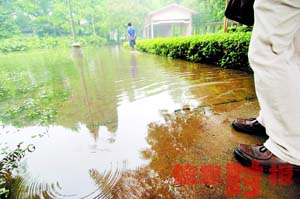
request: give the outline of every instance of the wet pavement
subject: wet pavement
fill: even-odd
[[[232,129],[231,122],[238,117],[255,117],[260,110],[255,95],[252,75],[237,71],[227,70],[211,66],[197,64],[146,54],[129,52],[119,47],[99,49],[86,49],[70,56],[69,52],[50,52],[56,55],[49,60],[48,52],[42,53],[30,62],[39,63],[44,60],[40,69],[28,68],[29,76],[36,81],[51,77],[54,92],[60,89],[69,90],[71,94],[65,102],[60,105],[55,121],[48,126],[29,124],[17,125],[12,121],[3,121],[0,136],[1,141],[12,148],[21,141],[36,145],[36,150],[26,156],[14,174],[15,179],[13,187],[12,198],[142,198],[148,199],[157,198],[215,199],[230,198],[259,198],[266,199],[299,198],[300,194],[299,180],[295,179],[291,184],[280,181],[280,176],[255,173],[238,165],[233,156],[233,148],[240,144],[262,143],[266,138],[239,133]],[[230,166],[234,166],[236,173],[241,173],[240,180],[236,181],[237,177],[231,177]],[[21,59],[28,54],[19,54],[15,60]],[[259,181],[255,182],[254,176],[259,176]],[[206,175],[213,172],[212,178]]]

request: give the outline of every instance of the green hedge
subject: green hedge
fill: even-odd
[[[248,48],[250,40],[251,33],[238,32],[234,33],[223,33],[200,35],[188,37],[160,38],[140,40],[137,41],[137,49],[141,51],[175,58],[183,59],[194,62],[199,62],[204,63],[215,64],[224,68],[229,68],[242,70],[247,71],[251,71],[248,61]],[[128,46],[127,42],[125,45]]]
[[[52,48],[66,47],[70,47],[72,43],[72,38],[70,37],[17,37],[13,37],[15,38],[4,39],[0,39],[0,52],[4,53],[20,51],[23,51],[31,49]],[[80,37],[78,38],[78,42],[83,46],[100,46],[104,45],[106,42],[105,38],[100,37],[91,36],[89,37]]]

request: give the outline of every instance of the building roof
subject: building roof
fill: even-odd
[[[175,8],[173,7],[178,8],[180,8],[178,9],[184,10],[193,14],[197,14],[197,12],[193,10],[180,5],[176,3],[172,3],[174,4],[171,4],[157,10],[153,11],[148,14],[148,17],[160,12],[161,12],[170,8]]]

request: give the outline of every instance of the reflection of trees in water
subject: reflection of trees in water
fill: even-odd
[[[173,114],[164,114],[164,123],[151,123],[148,127],[148,132],[147,141],[150,146],[150,148],[143,151],[142,152],[144,158],[150,160],[150,164],[145,167],[137,169],[133,171],[123,171],[116,182],[112,183],[106,179],[111,179],[111,178],[94,170],[90,171],[90,176],[100,188],[100,190],[110,190],[109,192],[112,198],[168,198],[191,198],[191,196],[197,192],[197,186],[188,185],[184,186],[175,186],[173,183],[173,169],[176,164],[196,164],[199,155],[204,155],[207,151],[199,148],[198,144],[199,138],[204,135],[205,127],[204,123],[206,119],[200,111],[187,111],[180,111]],[[199,150],[203,152],[198,153]]]
[[[190,162],[191,158],[196,154],[190,149],[197,144],[197,139],[202,132],[203,131],[203,127],[201,122],[205,119],[204,116],[197,111],[186,111],[182,111],[171,114],[164,114],[164,118],[165,122],[163,124],[157,123],[152,123],[149,125],[148,132],[147,141],[151,148],[143,152],[145,158],[151,160],[149,167],[159,173],[161,177],[166,178],[170,176],[172,169],[175,164],[181,164],[185,162]]]
[[[171,199],[176,197],[172,190],[172,186],[165,182],[160,177],[156,175],[147,168],[140,168],[134,171],[127,171],[123,172],[116,182],[113,185],[109,180],[109,176],[104,174],[100,174],[97,170],[90,170],[90,176],[99,187],[99,191],[102,192],[97,196],[106,196],[106,198],[121,199],[125,198],[136,199],[167,198]]]
[[[89,127],[88,127],[91,133],[93,133],[95,137],[96,140],[97,138],[97,134],[99,130],[99,127],[95,125],[95,119],[91,109],[92,108],[87,87],[87,83],[85,79],[85,76],[83,70],[84,61],[83,59],[83,55],[81,51],[77,51],[79,52],[73,54],[73,58],[75,62],[79,69],[80,77],[84,92],[84,100],[85,100],[88,113],[88,116],[91,124],[94,124],[93,126]],[[80,48],[76,50],[81,50]],[[72,49],[75,50],[77,49]]]
[[[54,183],[35,182],[29,181],[33,179],[27,179],[23,177],[19,176],[18,176],[14,178],[13,183],[12,189],[11,189],[9,198],[18,198],[22,199],[29,198],[36,199],[43,198],[48,199],[60,197],[62,196],[59,193],[59,192],[61,188],[58,182]]]

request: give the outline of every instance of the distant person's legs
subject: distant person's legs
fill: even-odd
[[[129,42],[132,50],[135,50],[136,44],[135,40],[130,40],[130,42]]]
[[[132,41],[134,51],[136,48],[136,43],[135,39],[133,40]]]
[[[260,115],[255,121],[258,122],[259,127],[265,127],[269,139],[262,145],[240,145],[234,150],[237,159],[246,165],[251,165],[254,161],[264,167],[268,167],[272,165],[276,165],[289,163],[295,165],[300,165],[300,56],[299,50],[300,32],[300,0],[265,0],[263,1],[255,1],[254,9],[255,11],[255,22],[249,49],[249,56],[250,64],[254,72],[255,86],[258,99],[261,110]],[[247,125],[244,120],[245,126],[250,127],[252,125]],[[252,123],[247,120],[247,124]]]

